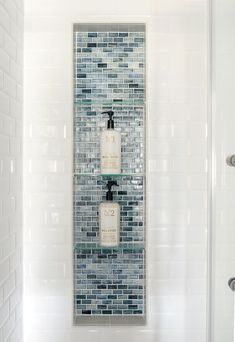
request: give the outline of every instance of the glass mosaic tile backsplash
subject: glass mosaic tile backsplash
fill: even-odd
[[[115,129],[121,132],[121,138],[122,144],[121,151],[122,155],[121,164],[122,173],[144,173],[144,120],[143,116],[144,112],[144,106],[136,105],[119,105],[113,104],[109,106],[98,104],[82,105],[75,105],[74,128],[74,169],[75,173],[100,173],[100,151],[99,140],[101,131],[107,128],[107,116],[101,115],[101,111],[113,109],[114,114]]]
[[[145,198],[144,194],[145,186],[145,26],[141,24],[76,24],[74,28],[74,192],[73,196],[74,202],[74,311],[75,323],[79,317],[100,317],[145,316]],[[105,198],[107,181],[113,179],[114,175],[100,175],[100,134],[106,127],[108,118],[100,113],[107,110],[114,110],[115,129],[121,132],[121,174],[114,176],[119,186],[113,193],[115,202],[119,203],[121,208],[120,229],[120,246],[111,248],[99,247],[99,205]]]
[[[75,123],[74,128],[74,137],[75,141],[74,160],[75,172],[100,172],[99,141],[100,132],[107,126],[107,117],[100,112],[112,109],[114,112],[115,129],[121,132],[122,136],[122,173],[140,172],[144,172],[144,138],[145,68],[145,32],[74,32],[74,86],[75,112],[74,119]]]
[[[96,248],[92,249],[85,246],[79,246],[75,252],[75,315],[143,315],[144,311],[144,299],[143,295],[144,285],[144,251],[142,247],[135,246],[121,249],[109,248],[98,249]]]
[[[103,201],[105,201],[105,195],[107,190],[106,186],[107,182],[112,177],[108,176],[97,177],[87,176],[74,176],[74,238],[76,243],[83,242],[90,242],[99,244],[98,206]],[[117,179],[119,187],[113,191],[113,200],[119,203],[121,208],[120,228],[120,242],[123,243],[144,242],[144,228],[143,224],[144,220],[144,199],[143,195],[144,191],[144,176],[124,176]]]

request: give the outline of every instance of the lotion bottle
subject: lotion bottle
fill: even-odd
[[[121,173],[121,135],[119,131],[114,130],[114,122],[113,117],[114,113],[111,109],[110,111],[106,111],[101,114],[108,114],[109,118],[107,124],[107,130],[105,130],[101,133],[100,142],[101,165],[101,174],[117,174]]]
[[[106,194],[106,201],[101,203],[99,207],[99,228],[100,246],[109,247],[116,247],[119,245],[120,237],[120,205],[113,201],[112,185],[118,186],[117,181],[108,181],[107,186],[108,190]]]

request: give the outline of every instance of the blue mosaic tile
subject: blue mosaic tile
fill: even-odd
[[[114,263],[112,258],[107,258],[108,262],[104,264],[98,262],[101,251],[97,253],[91,248],[92,257],[87,263],[87,258],[88,254],[81,254],[85,257],[82,260],[83,270],[82,275],[85,275],[86,289],[88,289],[90,285],[94,284],[95,286],[86,291],[86,294],[82,294],[84,290],[80,285],[81,272],[79,272],[81,263],[80,254],[85,252],[80,249],[76,249],[75,256],[74,272],[75,274],[75,298],[74,302],[75,312],[76,315],[84,314],[101,315],[105,314],[112,315],[143,315],[144,313],[143,297],[144,279],[144,249],[140,248],[136,250],[123,250],[117,253],[117,258]],[[90,272],[94,275],[101,273],[107,275],[107,278],[101,280],[98,284],[91,275]],[[119,271],[125,274],[120,285],[116,285],[116,272]],[[115,251],[109,248],[109,253],[114,253]],[[139,275],[136,278],[134,270]],[[97,308],[92,311],[92,307]],[[128,294],[124,294],[126,291]],[[133,286],[133,281],[135,285]]]
[[[74,242],[75,246],[74,257],[74,316],[143,316],[145,312],[145,259],[144,244],[145,240],[144,209],[145,166],[144,157],[145,138],[144,134],[145,110],[145,32],[117,32],[74,32],[74,39],[74,187]],[[123,175],[117,179],[119,187],[114,193],[114,200],[120,204],[121,213],[120,218],[120,246],[113,248],[105,248],[99,246],[98,208],[100,203],[105,200],[106,184],[111,176],[99,176],[100,168],[100,152],[99,148],[100,134],[106,127],[107,120],[100,112],[112,109],[115,113],[115,129],[121,132],[122,146],[122,163],[121,167]]]
[[[75,243],[84,242],[88,242],[99,243],[99,219],[98,214],[99,204],[105,200],[107,181],[112,178],[109,176],[98,177],[86,176],[74,176],[74,239]],[[144,242],[144,227],[143,223],[144,219],[144,176],[125,176],[118,178],[118,190],[113,191],[114,200],[120,204],[120,212],[121,216],[120,221],[120,242],[123,243]]]
[[[106,126],[106,118],[100,114],[103,111],[112,109],[115,113],[115,128],[121,132],[122,140],[122,173],[135,172],[140,173],[144,172],[144,158],[143,154],[144,138],[144,115],[145,109],[144,105],[145,97],[145,70],[144,66],[145,60],[145,36],[144,32],[104,32],[96,34],[92,32],[75,32],[74,39],[75,46],[74,69],[75,78],[74,83],[75,112],[74,143],[75,147],[74,156],[74,166],[75,172],[87,173],[99,172],[100,168],[99,147],[100,133]],[[81,41],[85,41],[87,46],[81,49]],[[105,46],[98,46],[98,44],[105,44]],[[90,154],[90,158],[86,158],[87,154]]]

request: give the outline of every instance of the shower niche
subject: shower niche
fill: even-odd
[[[74,313],[74,324],[144,324],[146,315],[145,302],[146,297],[145,266],[145,141],[145,60],[146,41],[145,25],[136,23],[126,24],[89,24],[74,24],[74,118],[73,189],[74,291],[73,309]],[[117,247],[105,247],[100,245],[99,234],[99,206],[101,202],[105,201],[106,185],[109,180],[116,180],[119,186],[113,190],[113,200],[120,204],[120,240]],[[102,112],[112,110],[115,114],[115,129],[121,133],[121,172],[117,174],[102,174],[100,159],[100,136],[102,131],[106,129],[107,121]]]

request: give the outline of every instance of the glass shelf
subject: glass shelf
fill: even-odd
[[[122,105],[137,105],[144,106],[145,104],[145,100],[141,99],[135,99],[129,100],[131,99],[126,100],[122,99],[121,100],[115,99],[82,99],[80,100],[76,100],[74,103],[75,107],[77,105],[94,105],[96,104],[105,106]]]
[[[80,252],[83,254],[106,254],[125,253],[143,253],[145,249],[143,244],[142,243],[128,244],[120,245],[116,247],[109,247],[101,246],[93,243],[79,243],[75,245],[74,249],[76,252]]]
[[[127,173],[113,174],[109,174],[93,173],[74,173],[74,176],[83,176],[100,177],[106,177],[104,176],[113,177],[117,177],[134,176],[141,176],[139,177],[146,175],[143,173]]]

